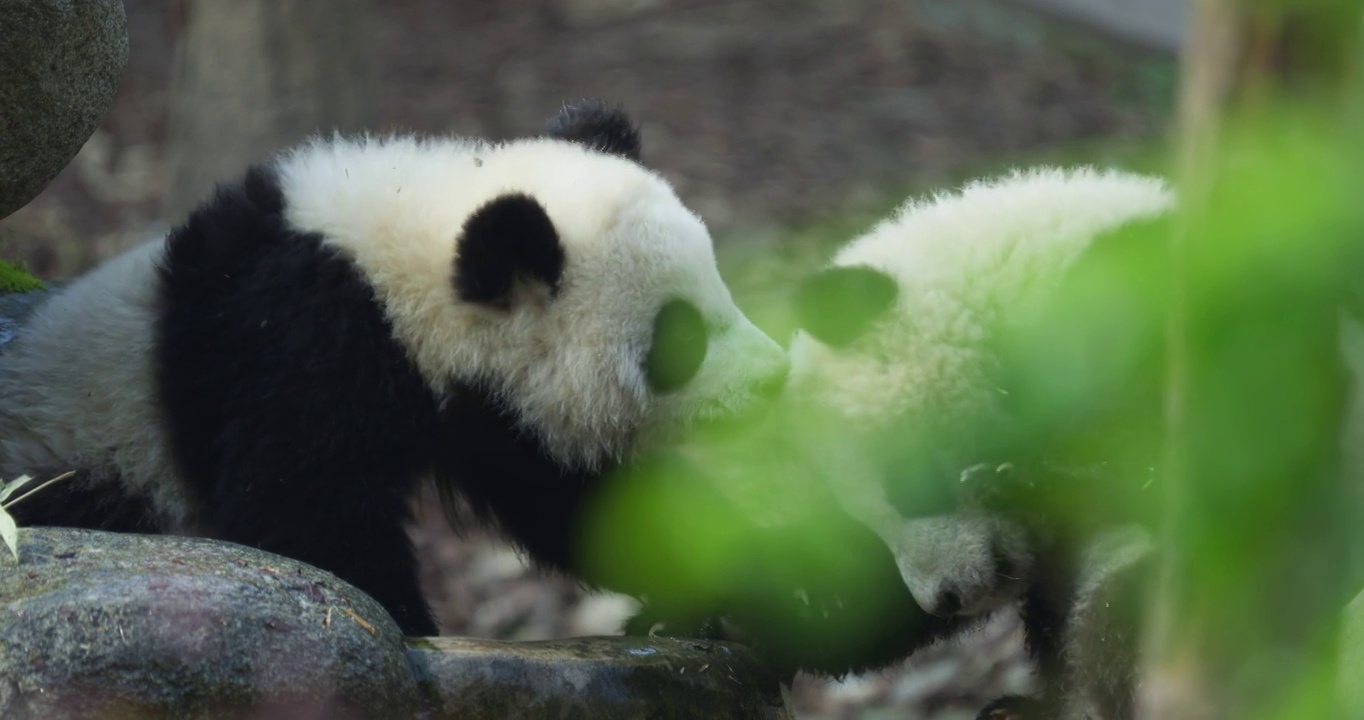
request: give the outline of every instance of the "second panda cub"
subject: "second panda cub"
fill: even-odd
[[[434,635],[438,629],[419,588],[416,559],[405,530],[409,499],[424,478],[501,530],[541,565],[582,575],[575,551],[585,512],[607,474],[695,423],[741,414],[781,387],[788,369],[784,351],[741,314],[720,277],[707,230],[661,177],[639,164],[639,137],[628,117],[595,103],[566,107],[545,136],[494,144],[472,139],[320,139],[293,150],[223,186],[166,237],[129,251],[69,285],[40,308],[0,361],[0,477],[79,472],[17,508],[21,524],[201,535],[262,548],[327,569],[378,599],[408,635]]]
[[[839,251],[830,265],[805,281],[796,295],[802,329],[793,342],[790,398],[806,413],[831,416],[829,427],[852,429],[849,435],[803,438],[816,462],[831,459],[824,473],[855,513],[890,543],[918,606],[941,619],[944,629],[968,631],[995,612],[1021,612],[1027,648],[1041,681],[1033,696],[1001,698],[978,717],[1130,718],[1141,584],[1151,555],[1143,524],[1160,451],[1164,285],[1160,252],[1175,208],[1175,195],[1161,178],[1118,171],[1045,167],[972,182],[959,190],[911,202]]]

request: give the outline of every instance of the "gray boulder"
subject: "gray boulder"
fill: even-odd
[[[33,198],[70,162],[107,112],[127,62],[128,49],[126,19],[122,0],[0,0],[0,218],[10,214]]]
[[[117,534],[54,528],[20,528],[18,563],[0,549],[0,717],[6,720],[264,718],[406,719],[505,718],[635,718],[791,720],[792,716],[780,685],[748,649],[732,644],[644,638],[585,638],[551,642],[503,642],[457,638],[405,639],[377,602],[330,574],[281,557],[229,543],[195,538]]]
[[[469,718],[593,718],[703,720],[726,718],[749,720],[794,720],[780,685],[748,649],[735,644],[662,638],[604,637],[541,642],[513,642],[443,637],[412,641],[411,659],[429,702],[430,720]]]
[[[377,602],[330,574],[284,558],[232,544],[195,538],[144,536],[33,527],[19,531],[19,564],[6,551],[0,562],[0,717],[16,720],[124,717],[182,719],[238,717],[250,711],[254,717],[407,718],[418,716],[419,700],[401,632]]]

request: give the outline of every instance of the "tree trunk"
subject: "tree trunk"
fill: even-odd
[[[1165,720],[1220,718],[1338,718],[1335,665],[1340,613],[1349,594],[1344,568],[1350,518],[1338,462],[1342,411],[1348,388],[1341,359],[1339,324],[1348,266],[1363,231],[1357,200],[1357,126],[1351,112],[1357,93],[1358,36],[1364,4],[1357,0],[1292,3],[1282,0],[1201,0],[1186,47],[1180,101],[1181,222],[1170,247],[1176,289],[1169,332],[1168,455],[1170,477],[1162,532],[1163,572],[1150,626],[1138,717]]]
[[[186,22],[177,43],[170,102],[168,181],[162,216],[171,223],[178,222],[210,192],[215,183],[233,178],[250,164],[267,158],[270,153],[317,133],[361,131],[375,120],[374,10],[369,0],[185,0]]]

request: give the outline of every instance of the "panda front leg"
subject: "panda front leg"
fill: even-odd
[[[1082,718],[1097,720],[1131,720],[1135,715],[1135,697],[1138,684],[1139,643],[1145,609],[1142,600],[1155,566],[1153,549],[1143,529],[1127,526],[1096,537],[1087,546],[1077,584],[1053,654],[1058,662],[1039,673],[1041,682],[1038,697],[1009,696],[997,699],[980,712],[977,720],[1042,720]]]
[[[438,626],[421,590],[416,553],[405,527],[410,514],[406,504],[397,496],[376,497],[365,503],[342,503],[345,493],[330,495],[322,491],[303,500],[288,490],[299,486],[286,480],[275,483],[250,483],[223,487],[244,488],[222,492],[207,514],[216,537],[295,559],[332,573],[375,599],[393,618],[405,636],[437,636]],[[268,492],[272,484],[276,492]]]
[[[1059,600],[1048,596],[1044,584],[1032,581],[1026,591],[1019,610],[1023,626],[1024,648],[1035,673],[1036,686],[1031,694],[1006,695],[994,699],[978,713],[975,720],[1058,720],[1063,717],[1061,711],[1064,706],[1071,676],[1067,655],[1070,648],[1066,646],[1070,622],[1069,610],[1072,606],[1073,590]]]
[[[977,720],[1037,720],[1057,718],[1067,678],[1065,643],[1078,590],[1079,554],[1086,542],[1072,531],[1072,522],[1061,516],[1056,494],[1064,494],[1072,478],[1054,475],[1031,463],[990,463],[967,468],[960,476],[962,495],[966,508],[998,518],[994,543],[1013,548],[1009,555],[1028,558],[1025,570],[1013,570],[1024,582],[1019,612],[1023,625],[1025,650],[1036,672],[1038,687],[1033,694],[1000,697],[981,710]]]
[[[1008,695],[995,699],[978,714],[977,720],[1059,720],[1070,675],[1067,660],[1066,640],[1075,593],[1073,581],[1051,586],[1043,579],[1034,577],[1026,590],[1020,609],[1024,632],[1024,647],[1036,673],[1037,687],[1031,695]]]
[[[1040,493],[1078,494],[1095,481],[1087,474],[1054,471],[1041,474],[1037,484],[1023,477],[983,470],[974,467],[970,480],[1005,486],[980,488],[989,508],[1025,528],[1034,561],[1022,609],[1026,647],[1037,669],[1040,688],[1033,697],[1010,696],[997,699],[980,713],[978,720],[1090,717],[1123,720],[1133,717],[1133,699],[1136,683],[1137,646],[1143,616],[1142,601],[1154,562],[1153,545],[1148,530],[1138,524],[1079,523],[1052,510],[1059,502]]]

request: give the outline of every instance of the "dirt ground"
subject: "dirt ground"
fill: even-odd
[[[817,227],[883,206],[898,193],[956,179],[966,170],[1081,140],[1143,138],[1160,131],[1170,96],[1170,63],[1061,31],[983,0],[848,0],[839,3],[699,0],[462,0],[385,0],[375,32],[381,60],[381,126],[502,137],[535,132],[563,99],[598,95],[621,103],[642,122],[648,163],[660,169],[715,231],[722,255],[740,254],[759,266],[792,228]],[[182,4],[172,0],[126,0],[130,25],[131,59],[113,111],[72,164],[32,204],[0,222],[0,253],[48,277],[68,276],[179,218],[160,218],[168,83]],[[585,595],[570,581],[529,571],[511,550],[482,533],[456,539],[432,510],[415,530],[427,584],[446,633],[524,639],[613,632],[631,606],[624,599]],[[929,650],[907,670],[835,683],[803,679],[792,692],[802,719],[967,717],[993,693],[1025,683],[1015,624],[1003,619],[990,625],[969,646]]]

